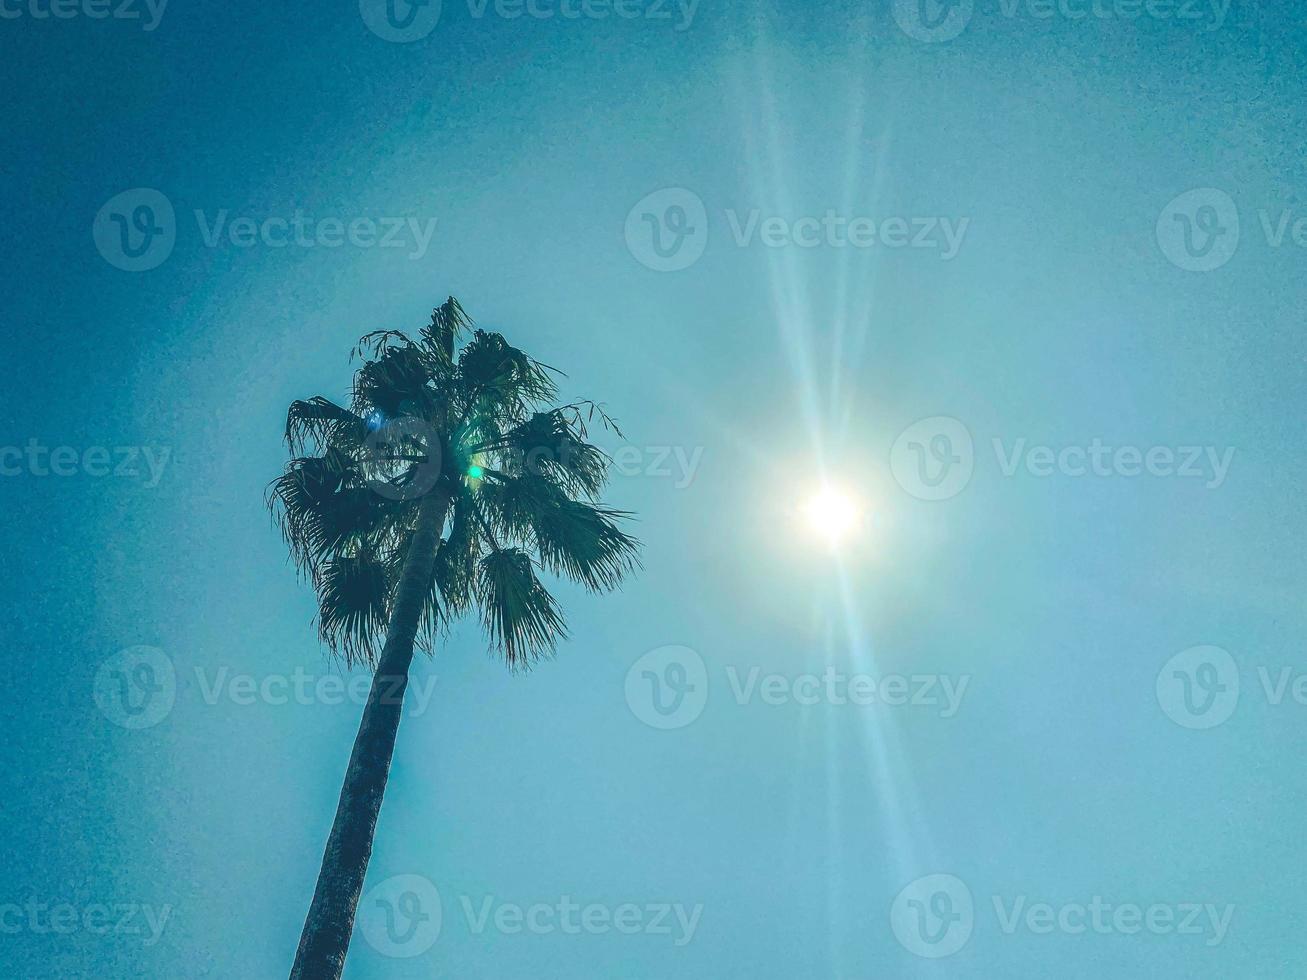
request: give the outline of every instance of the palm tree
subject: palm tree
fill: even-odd
[[[269,504],[297,565],[317,591],[319,636],[347,664],[365,663],[374,674],[291,975],[306,980],[341,976],[387,779],[415,646],[430,652],[450,621],[476,608],[494,650],[515,670],[552,651],[567,632],[561,610],[536,573],[541,571],[570,578],[594,591],[613,589],[637,564],[637,542],[618,527],[625,514],[598,503],[611,459],[588,441],[587,422],[617,429],[600,405],[587,401],[558,405],[554,371],[508,344],[501,335],[475,329],[457,301],[450,296],[415,340],[397,331],[378,331],[361,339],[349,408],[318,397],[290,405],[285,436],[293,458],[269,489]]]

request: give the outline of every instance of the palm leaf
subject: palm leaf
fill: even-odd
[[[493,550],[480,561],[477,576],[478,598],[482,610],[483,622],[493,646],[498,647],[511,668],[523,667],[543,655],[554,653],[558,639],[566,637],[566,627],[556,602],[536,576],[530,556],[516,547]]]
[[[619,528],[617,522],[631,515],[605,507],[572,499],[552,483],[533,474],[511,477],[491,471],[478,492],[478,500],[484,505],[492,526],[499,528],[509,540],[534,547],[544,568],[553,573],[566,576],[594,591],[610,590],[619,585],[624,576],[638,566],[638,542]]]
[[[324,563],[315,582],[319,603],[319,636],[332,650],[343,655],[347,664],[364,663],[374,665],[377,651],[384,641],[388,618],[388,610],[393,580],[385,562],[370,555],[337,556]]]

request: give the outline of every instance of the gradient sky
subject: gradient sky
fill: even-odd
[[[291,399],[347,391],[352,342],[372,328],[417,329],[449,293],[483,325],[565,371],[564,394],[606,401],[630,448],[608,499],[638,513],[646,569],[613,597],[559,588],[573,633],[556,660],[510,676],[469,623],[414,669],[426,710],[410,697],[366,887],[418,874],[441,895],[440,936],[417,956],[394,957],[356,930],[347,978],[1278,977],[1304,975],[1304,705],[1293,698],[1304,650],[1304,247],[1304,22],[1297,12],[1244,0],[1125,16],[1130,3],[1047,7],[992,0],[952,7],[954,38],[911,37],[912,6],[878,2],[633,4],[660,17],[514,17],[448,0],[433,31],[405,44],[380,37],[371,5],[169,2],[158,19],[39,18],[46,1],[5,0],[0,21],[6,370],[0,475],[8,664],[0,818],[0,975],[19,977],[281,977],[289,970],[357,724],[357,704],[237,702],[226,682],[338,674],[315,638],[311,589],[297,579],[262,501],[286,454],[279,437]],[[204,241],[215,220],[291,218],[315,219],[437,219],[426,249]],[[692,937],[655,932],[477,929],[467,915],[490,905],[701,906]],[[785,690],[803,674],[923,677],[966,686],[959,705],[812,703],[737,691],[755,669]],[[1031,470],[1014,447],[1091,447],[1234,450],[1223,477]],[[172,253],[149,271],[126,271],[92,230],[105,203],[136,187],[157,190],[174,208]],[[756,219],[867,218],[964,231],[951,258],[941,249],[735,237]],[[149,728],[125,729],[97,701],[120,650],[156,648],[176,675],[175,704]],[[669,645],[691,648],[703,664],[701,715],[678,728],[653,727],[640,657]],[[911,475],[939,433],[895,441],[912,423],[946,416],[964,426],[974,457],[970,481],[940,501]],[[844,486],[865,508],[861,531],[835,555],[797,527],[795,509],[827,480]],[[1171,929],[1073,928],[1095,897],[1110,906],[1229,909],[1226,928]],[[1213,678],[1239,698],[1212,728],[1190,727],[1176,684]],[[973,897],[950,956],[911,938],[920,908],[959,911],[957,882]],[[159,476],[97,475],[93,448],[167,451]],[[647,212],[671,242],[680,217],[667,205],[690,203],[684,269],[660,272]],[[1206,235],[1220,222],[1213,270],[1174,237],[1187,219]],[[70,476],[29,461],[30,442],[78,450]],[[122,929],[87,926],[93,907],[136,909]],[[1043,902],[1055,919],[1047,935],[1023,911]],[[71,906],[75,925],[51,929],[52,907]]]

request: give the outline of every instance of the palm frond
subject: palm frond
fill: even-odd
[[[375,359],[365,361],[355,374],[353,398],[355,411],[361,413],[366,409],[379,411],[386,420],[408,414],[431,418],[436,392],[429,386],[436,373],[429,356],[418,346],[410,342],[403,346],[385,346]]]
[[[347,483],[355,472],[354,461],[340,450],[330,449],[322,456],[298,457],[288,463],[285,472],[270,484],[267,502],[296,563],[302,571],[311,573],[333,548],[338,538],[337,529],[349,523],[343,514],[352,512],[357,501],[345,492]]]
[[[533,474],[510,477],[498,472],[489,472],[478,493],[478,500],[484,505],[492,526],[500,528],[506,539],[535,548],[543,567],[552,573],[568,577],[593,591],[610,590],[617,587],[628,573],[638,567],[638,542],[618,527],[618,522],[629,517],[627,513],[571,498],[554,484]]]
[[[422,337],[428,349],[445,367],[452,366],[454,352],[458,339],[463,332],[473,328],[473,322],[455,298],[451,296],[441,306],[433,310],[430,322],[422,331]]]
[[[393,580],[384,561],[370,555],[355,555],[334,557],[323,564],[315,582],[319,603],[319,633],[321,640],[335,652],[342,655],[349,666],[358,663],[375,664],[377,652],[384,643]]]
[[[322,396],[316,396],[307,400],[298,400],[292,403],[288,411],[285,433],[285,440],[291,451],[302,455],[310,444],[324,450],[331,445],[356,445],[366,437],[367,428],[364,420],[354,413]]]
[[[473,509],[474,504],[469,491],[463,490],[455,500],[448,538],[440,546],[433,571],[433,603],[440,602],[444,615],[449,618],[461,615],[467,611],[474,597],[477,566],[481,545]]]
[[[459,375],[468,397],[471,414],[476,414],[479,406],[484,404],[492,411],[502,411],[514,416],[523,414],[532,405],[556,397],[557,389],[548,367],[536,361],[517,348],[511,346],[499,333],[491,333],[478,329],[460,353],[458,364]]]
[[[521,423],[505,431],[497,439],[489,440],[476,447],[483,451],[493,452],[503,459],[507,470],[515,474],[532,473],[549,479],[571,494],[596,498],[607,481],[611,457],[585,440],[572,413],[572,407],[535,413]]]
[[[536,576],[530,556],[518,548],[505,548],[492,551],[480,560],[477,577],[478,599],[482,610],[483,622],[492,644],[502,652],[509,667],[514,669],[528,665],[541,656],[554,653],[558,639],[566,637],[566,626],[556,602]]]
[[[361,338],[354,354],[359,360],[348,408],[321,396],[291,403],[284,434],[293,457],[267,490],[267,503],[301,573],[311,580],[319,598],[318,628],[322,641],[349,663],[373,663],[384,643],[395,592],[410,553],[427,492],[450,493],[451,506],[434,555],[431,577],[417,623],[405,622],[428,650],[451,621],[477,607],[491,642],[515,670],[552,651],[567,631],[560,609],[536,573],[567,577],[592,590],[613,589],[638,565],[638,542],[620,527],[627,514],[598,503],[612,460],[588,440],[590,424],[621,432],[601,405],[586,400],[556,406],[558,372],[509,344],[502,335],[477,329],[453,296],[432,311],[430,322],[412,337],[396,330],[375,331]]]

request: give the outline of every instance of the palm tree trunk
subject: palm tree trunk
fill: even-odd
[[[353,928],[355,914],[372,849],[374,834],[388,776],[421,614],[451,496],[443,483],[432,490],[420,505],[417,525],[397,590],[384,647],[373,680],[347,770],[313,897],[290,976],[292,980],[337,980],[341,974]]]

